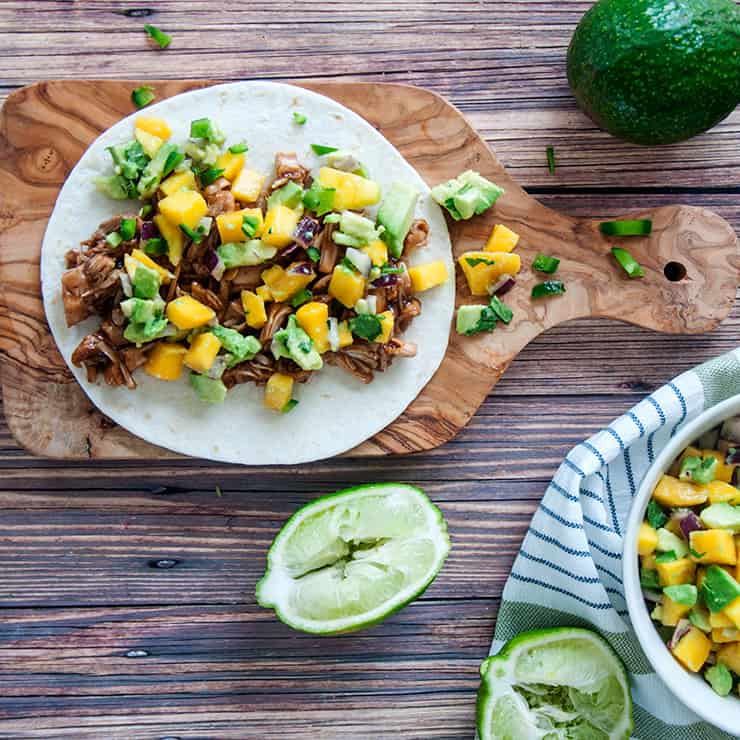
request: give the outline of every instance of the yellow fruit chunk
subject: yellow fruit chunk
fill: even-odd
[[[458,261],[465,275],[471,295],[488,295],[488,290],[503,274],[516,275],[521,269],[521,259],[518,254],[500,252],[478,251],[471,251],[463,254]]]
[[[639,529],[638,536],[638,554],[643,556],[652,554],[657,546],[658,538],[656,530],[651,527],[647,522],[642,522]]]
[[[361,251],[368,255],[371,259],[373,266],[380,267],[384,265],[388,262],[388,251],[387,246],[382,240],[376,240],[361,249]]]
[[[684,636],[672,650],[674,656],[684,667],[693,672],[698,672],[707,660],[711,651],[712,643],[706,635],[695,627],[691,627],[690,631]]]
[[[182,257],[184,244],[184,235],[177,225],[173,225],[161,214],[157,214],[153,219],[162,237],[167,242],[168,248],[168,256],[171,263],[177,267]]]
[[[265,180],[265,176],[253,170],[246,169],[242,169],[232,184],[231,192],[237,200],[246,203],[253,203],[259,198]]]
[[[209,332],[205,332],[197,335],[190,345],[189,349],[184,358],[184,363],[194,371],[202,374],[208,372],[212,366],[221,347],[221,343],[216,336]]]
[[[740,490],[734,486],[726,482],[718,480],[715,480],[704,486],[706,490],[710,504],[721,503],[729,503],[733,505],[740,504]]]
[[[246,157],[244,153],[235,154],[231,152],[226,151],[217,158],[215,167],[224,170],[222,176],[232,182],[239,174],[244,166]]]
[[[715,450],[701,450],[700,455],[702,459],[715,458],[717,462],[717,465],[715,469],[715,480],[720,482],[731,483],[734,469],[738,466],[731,464],[725,464],[725,454]]]
[[[296,320],[301,327],[309,336],[313,340],[316,350],[320,353],[326,352],[329,348],[328,315],[328,306],[324,303],[312,301],[301,306],[296,312]]]
[[[341,348],[349,346],[353,343],[354,339],[350,329],[347,321],[343,321],[338,323],[339,339],[339,347]]]
[[[272,293],[269,286],[264,284],[257,287],[255,292],[263,301],[265,303],[273,300]]]
[[[208,212],[208,207],[206,202],[199,192],[185,190],[180,190],[160,200],[158,206],[160,213],[173,225],[178,227],[182,224],[193,230],[197,227],[200,221]]]
[[[690,533],[690,548],[703,557],[693,557],[698,562],[705,564],[711,563],[729,565],[734,565],[738,562],[734,538],[731,531],[718,529],[694,531]]]
[[[274,301],[281,302],[287,301],[299,291],[306,287],[315,277],[315,273],[312,271],[308,274],[293,271],[298,263],[293,263],[284,269],[278,265],[276,265],[262,272],[261,276],[266,285],[268,286]]]
[[[146,373],[162,380],[171,381],[178,380],[182,372],[183,360],[187,350],[183,345],[175,343],[159,342],[151,351],[148,356],[147,361],[143,367]]]
[[[722,612],[731,622],[731,626],[740,629],[740,597],[737,597],[728,605],[724,608]]]
[[[674,561],[662,563],[656,563],[656,570],[658,571],[660,583],[662,587],[685,584],[694,582],[694,577],[696,569],[696,565],[689,557],[678,559]]]
[[[733,627],[729,628],[712,629],[711,633],[711,638],[713,642],[719,644],[736,642],[740,636],[740,631]]]
[[[664,626],[676,626],[679,620],[685,616],[690,611],[692,607],[679,604],[663,594],[661,601],[661,621]]]
[[[377,315],[381,323],[381,334],[372,341],[379,343],[387,343],[391,339],[394,327],[394,315],[392,310],[387,310]]]
[[[167,122],[161,118],[140,116],[135,119],[135,130],[140,130],[164,140],[169,139],[171,135],[171,129]]]
[[[380,197],[380,188],[378,183],[354,174],[327,167],[322,167],[319,172],[319,180],[321,187],[335,189],[333,207],[335,211],[348,210],[356,210],[379,203]]]
[[[436,261],[416,266],[409,268],[409,275],[412,285],[414,292],[421,292],[445,283],[448,278],[447,265],[442,261]]]
[[[655,557],[655,553],[641,557],[641,567],[642,567],[648,570],[655,570],[656,562]]]
[[[253,238],[258,238],[262,234],[264,222],[261,209],[257,208],[246,208],[239,210],[222,214],[216,217],[217,226],[222,244],[237,242],[243,242]],[[245,216],[253,218],[257,220],[254,236],[247,236],[244,232],[242,228]]]
[[[246,322],[251,328],[260,329],[265,325],[267,318],[264,300],[259,294],[248,290],[242,290],[241,295],[241,299],[245,314]]]
[[[520,237],[517,233],[500,224],[496,224],[485,246],[485,251],[496,252],[511,252],[517,245]]]
[[[279,373],[274,373],[268,380],[265,387],[264,398],[264,405],[268,408],[278,411],[282,411],[291,399],[294,381],[292,377]]]
[[[131,253],[130,258],[141,263],[146,266],[154,270],[159,274],[162,284],[167,284],[175,277],[172,273],[159,265],[155,262],[146,254],[142,251],[138,249],[133,249]]]
[[[653,498],[662,505],[669,508],[690,507],[704,503],[707,499],[707,492],[705,488],[696,485],[687,481],[680,480],[671,476],[663,475],[656,487],[653,493]]]
[[[287,246],[293,242],[293,236],[300,217],[298,212],[283,205],[277,205],[267,211],[265,216],[262,237],[262,241],[266,244],[280,248]]]
[[[717,661],[723,664],[732,671],[736,673],[740,673],[740,643],[737,642],[732,644],[724,646],[717,652]]]
[[[135,131],[135,138],[140,143],[143,150],[150,158],[153,158],[164,142],[164,140],[158,136],[153,135],[141,129],[136,128]]]
[[[160,185],[160,189],[166,197],[176,192],[183,190],[197,190],[197,186],[194,173],[191,168],[179,173],[174,173],[165,179]]]
[[[215,317],[215,312],[209,307],[203,304],[189,295],[184,295],[175,299],[168,304],[166,308],[166,313],[168,320],[172,322],[177,328],[181,330],[198,328],[205,325]]]
[[[712,629],[717,629],[730,628],[734,626],[733,622],[723,611],[714,613],[709,611],[709,622]]]
[[[356,272],[341,264],[335,266],[328,288],[328,293],[343,305],[348,308],[353,308],[359,299],[363,297],[365,289],[365,279],[360,273]]]

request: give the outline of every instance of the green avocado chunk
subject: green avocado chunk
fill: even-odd
[[[722,610],[736,598],[740,595],[740,584],[726,571],[722,568],[716,565],[712,565],[707,569],[706,574],[701,590],[703,599],[710,612],[716,613]]]
[[[710,529],[727,529],[740,534],[740,507],[734,506],[728,503],[717,503],[709,506],[702,510],[700,514],[700,519],[705,526]]]
[[[642,145],[670,144],[690,138],[714,126],[733,111],[740,99],[740,6],[730,0],[600,0],[581,19],[568,50],[567,69],[570,86],[580,107],[600,126],[617,137]]]
[[[434,200],[446,209],[455,220],[464,220],[481,214],[491,207],[500,196],[504,194],[504,190],[475,171],[469,170],[462,173],[457,177],[436,186],[430,191]]]
[[[191,373],[190,378],[190,383],[200,400],[207,403],[216,404],[222,403],[226,397],[227,389],[220,379],[213,379],[203,375]]]
[[[276,360],[282,357],[290,358],[303,369],[311,371],[320,369],[324,366],[321,356],[314,347],[313,342],[307,334],[298,324],[294,313],[288,319],[286,327],[275,334],[272,342],[271,349]]]
[[[262,348],[261,344],[257,338],[253,336],[245,336],[233,329],[220,326],[213,326],[210,331],[221,342],[223,349],[232,356],[227,363],[227,367],[231,367],[242,362],[252,359]]]
[[[388,246],[391,255],[396,258],[400,257],[403,251],[405,239],[413,222],[416,206],[420,194],[417,188],[401,182],[394,182],[384,195],[377,214],[377,224],[383,227],[381,238]]]

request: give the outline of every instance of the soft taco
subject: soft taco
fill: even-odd
[[[124,119],[96,139],[71,172],[59,196],[44,237],[41,262],[43,296],[48,322],[62,355],[91,401],[106,415],[140,438],[184,454],[243,464],[286,464],[321,459],[350,450],[395,420],[431,378],[444,357],[454,305],[454,277],[450,242],[443,215],[420,177],[387,140],[358,115],[324,96],[288,85],[245,81],[181,94]]]

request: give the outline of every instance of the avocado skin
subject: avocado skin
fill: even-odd
[[[569,83],[579,105],[600,127],[620,138],[642,145],[669,144],[687,139],[711,128],[731,113],[740,101],[740,7],[732,0],[599,0],[583,17],[574,34],[568,51],[567,66]]]

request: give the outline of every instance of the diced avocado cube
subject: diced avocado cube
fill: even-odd
[[[159,338],[168,324],[167,318],[162,317],[152,319],[144,323],[129,323],[125,329],[123,334],[126,339],[131,342],[138,345]]]
[[[258,265],[275,256],[277,252],[277,247],[264,244],[260,239],[254,239],[245,243],[241,242],[223,244],[216,249],[217,253],[224,263],[225,268],[229,269],[233,267]]]
[[[262,345],[256,337],[250,335],[246,337],[235,330],[225,327],[219,326],[212,327],[210,331],[221,343],[224,350],[233,356],[226,365],[229,367],[251,359],[262,349]]]
[[[136,298],[151,299],[158,295],[160,284],[160,277],[157,271],[144,265],[139,263],[136,268],[132,282],[134,295]]]
[[[95,177],[93,181],[97,189],[111,199],[119,200],[136,199],[138,195],[135,185],[130,181],[120,175],[113,175],[109,176],[103,176]]]
[[[689,554],[689,550],[688,545],[680,538],[665,528],[657,530],[658,541],[655,549],[659,552],[668,552],[673,551],[677,558],[682,558]]]
[[[294,314],[289,317],[286,327],[275,334],[271,348],[276,360],[282,357],[288,357],[305,370],[319,370],[324,366],[321,356],[315,348],[313,342],[307,333],[299,326]]]
[[[380,238],[388,245],[391,255],[398,259],[403,252],[404,242],[414,218],[416,206],[419,196],[419,191],[414,187],[404,183],[394,182],[385,194],[379,208],[377,216],[377,223],[384,228]]]
[[[156,318],[161,318],[164,310],[165,304],[158,294],[152,299],[145,299],[134,297],[121,302],[120,307],[126,317],[133,323],[140,324],[144,324]]]
[[[272,193],[268,198],[267,205],[268,210],[278,205],[284,205],[289,208],[293,209],[302,203],[304,192],[303,188],[294,181],[290,181],[282,187]]]
[[[715,565],[711,565],[707,570],[701,589],[704,602],[712,613],[719,612],[740,595],[740,585],[732,576],[719,566]]]
[[[457,177],[436,186],[432,189],[431,194],[435,201],[447,209],[451,216],[456,220],[463,220],[482,213],[492,206],[499,197],[503,194],[504,190],[472,170],[468,170]]]
[[[195,373],[191,373],[190,378],[190,383],[200,400],[207,403],[216,404],[223,403],[228,389],[220,379],[213,379],[206,376]]]
[[[709,506],[702,510],[700,514],[700,518],[703,524],[709,529],[721,529],[730,530],[736,533],[740,533],[740,507],[734,506],[728,503],[717,503]]]
[[[710,633],[712,629],[707,610],[703,607],[696,605],[691,611],[688,616],[691,623],[696,627],[706,633]]]
[[[476,326],[480,321],[482,313],[486,306],[480,305],[465,305],[459,307],[457,312],[456,327],[457,334],[466,335],[473,333]]]
[[[177,151],[176,145],[169,143],[164,143],[159,149],[156,154],[146,166],[141,174],[137,187],[138,192],[142,199],[150,198],[157,190],[164,174],[164,169],[170,154]]]
[[[340,217],[339,227],[341,232],[358,240],[362,246],[366,245],[378,239],[378,232],[373,222],[369,219],[359,214],[349,211],[343,211]]]
[[[733,678],[728,668],[722,663],[718,663],[709,668],[705,673],[705,677],[712,687],[713,690],[720,696],[725,697],[729,695],[732,689],[733,683]]]

